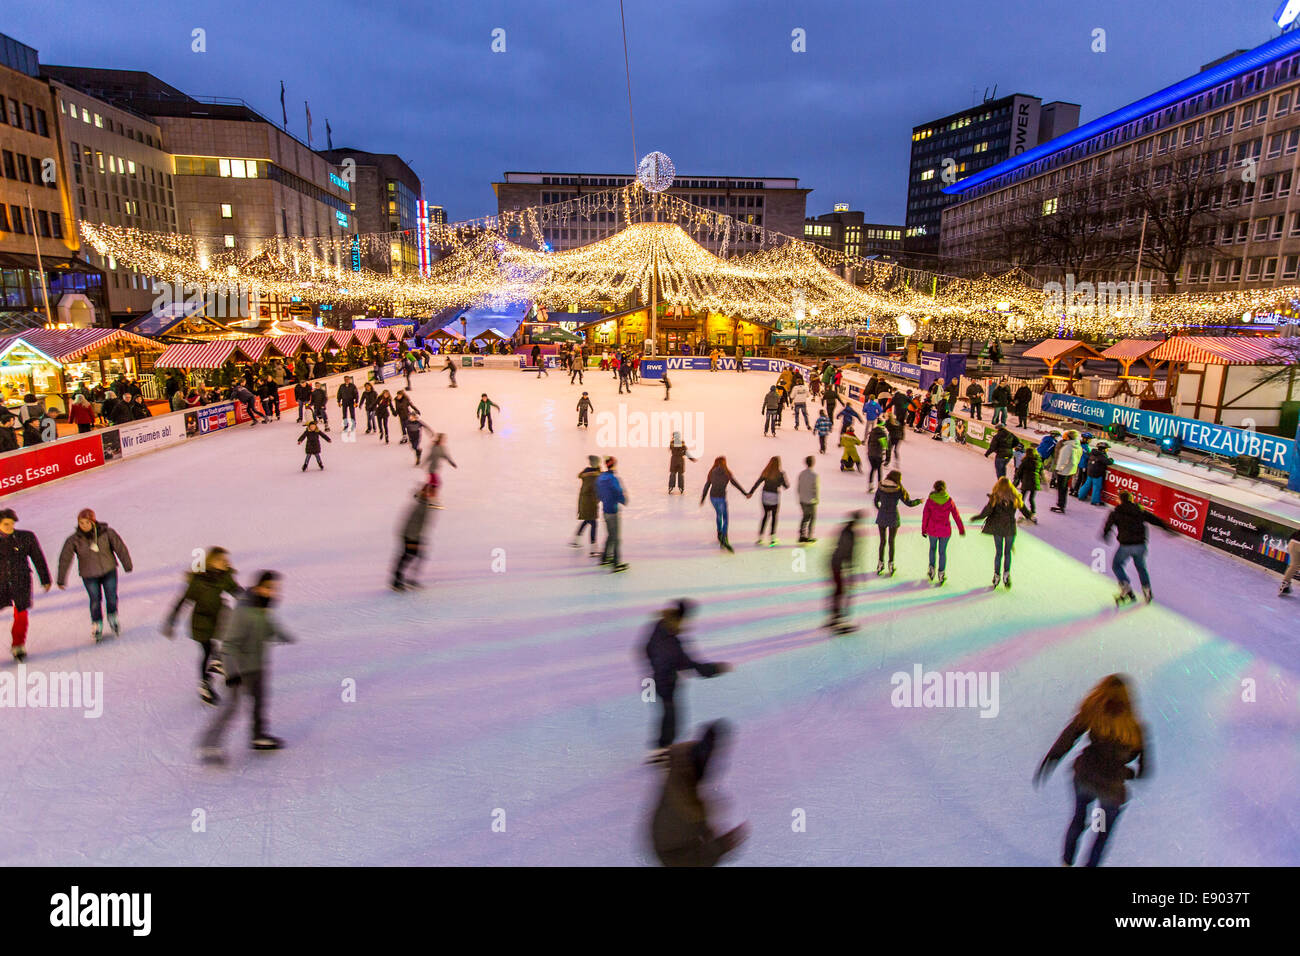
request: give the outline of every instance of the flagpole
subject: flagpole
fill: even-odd
[[[32,205],[30,189],[27,189],[26,195],[31,222],[40,279],[48,328],[53,328],[54,324],[50,309],[48,290],[41,255],[39,239],[39,231],[37,217]]]

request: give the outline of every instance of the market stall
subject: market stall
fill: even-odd
[[[1300,385],[1296,372],[1300,351],[1300,339],[1235,336],[1176,336],[1164,342],[1149,355],[1152,360],[1170,362],[1170,379],[1177,384],[1169,389],[1174,414],[1218,424],[1242,426],[1264,430],[1282,426],[1283,404],[1291,404],[1300,399]]]
[[[1096,349],[1082,341],[1069,339],[1048,339],[1026,350],[1022,356],[1026,358],[1037,358],[1043,360],[1047,367],[1044,378],[1048,380],[1048,389],[1072,395],[1078,394],[1077,385],[1086,361],[1102,358]],[[1056,370],[1058,365],[1065,366],[1064,375]]]
[[[1151,358],[1152,353],[1163,344],[1163,340],[1122,339],[1101,353],[1101,357],[1117,361],[1121,367],[1116,395],[1133,394],[1141,399],[1152,400],[1159,398],[1155,391],[1156,372],[1164,362]],[[1145,375],[1134,375],[1131,367],[1141,362],[1147,371]]]
[[[166,348],[161,343],[120,329],[72,328],[68,329],[33,329],[0,338],[0,392],[7,407],[21,404],[23,394],[34,394],[44,399],[48,407],[61,413],[66,409],[71,394],[82,385],[106,384],[120,377],[136,378],[152,372],[155,357]]]

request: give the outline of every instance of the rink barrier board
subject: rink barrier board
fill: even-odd
[[[128,424],[81,434],[70,435],[53,441],[0,454],[0,498],[142,454],[178,446],[184,442],[251,421],[242,403],[227,401],[197,408],[171,412]],[[279,388],[281,412],[297,407],[292,385]],[[327,383],[327,392],[349,375],[356,377],[358,370],[351,370],[316,380]]]
[[[1102,501],[1111,506],[1117,504],[1120,490],[1130,490],[1140,504],[1180,534],[1254,565],[1279,573],[1285,570],[1289,559],[1287,544],[1297,526],[1273,516],[1152,477],[1135,468],[1116,463],[1108,468]],[[944,440],[986,450],[996,427],[953,413],[954,427]],[[845,372],[842,381],[856,380],[849,388],[850,399],[861,403],[867,379],[855,373]],[[938,425],[937,413],[932,410],[925,426],[934,433]],[[1018,440],[1026,447],[1036,447],[1036,442],[1018,435]],[[1082,419],[1100,427],[1103,422]],[[1046,483],[1040,493],[1050,491]]]

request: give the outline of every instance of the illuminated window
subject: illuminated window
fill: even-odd
[[[224,244],[226,248],[235,248],[235,237],[228,234],[224,236]]]
[[[231,176],[231,164],[229,159],[224,159],[219,159],[219,172],[220,176],[225,177]]]
[[[100,114],[95,113],[94,116],[94,125],[99,128],[103,128],[103,120]]]
[[[935,175],[935,169],[928,169],[930,170],[923,171],[920,177],[921,180],[926,181],[933,179]]]
[[[221,204],[221,217],[226,219],[233,218],[233,210],[231,204]]]
[[[136,174],[136,164],[132,161],[128,160],[127,164],[128,168],[128,172],[132,175]]]
[[[1058,198],[1053,198],[1043,201],[1042,210],[1042,216],[1048,216],[1053,215],[1057,212],[1058,202]]]

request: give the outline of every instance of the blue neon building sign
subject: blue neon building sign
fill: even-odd
[[[329,177],[330,181],[344,191],[350,191],[350,187],[349,183],[334,173],[330,172]]]
[[[349,223],[347,214],[336,210],[336,221],[341,227],[348,228]]]
[[[1300,30],[1286,33],[1254,49],[1201,72],[1002,162],[943,188],[943,194],[958,195],[1041,160],[1059,153],[1202,92],[1212,89],[1241,75],[1263,67],[1275,60],[1300,51]]]
[[[1283,0],[1274,15],[1273,19],[1281,29],[1285,29],[1292,25],[1300,14],[1300,0]]]

